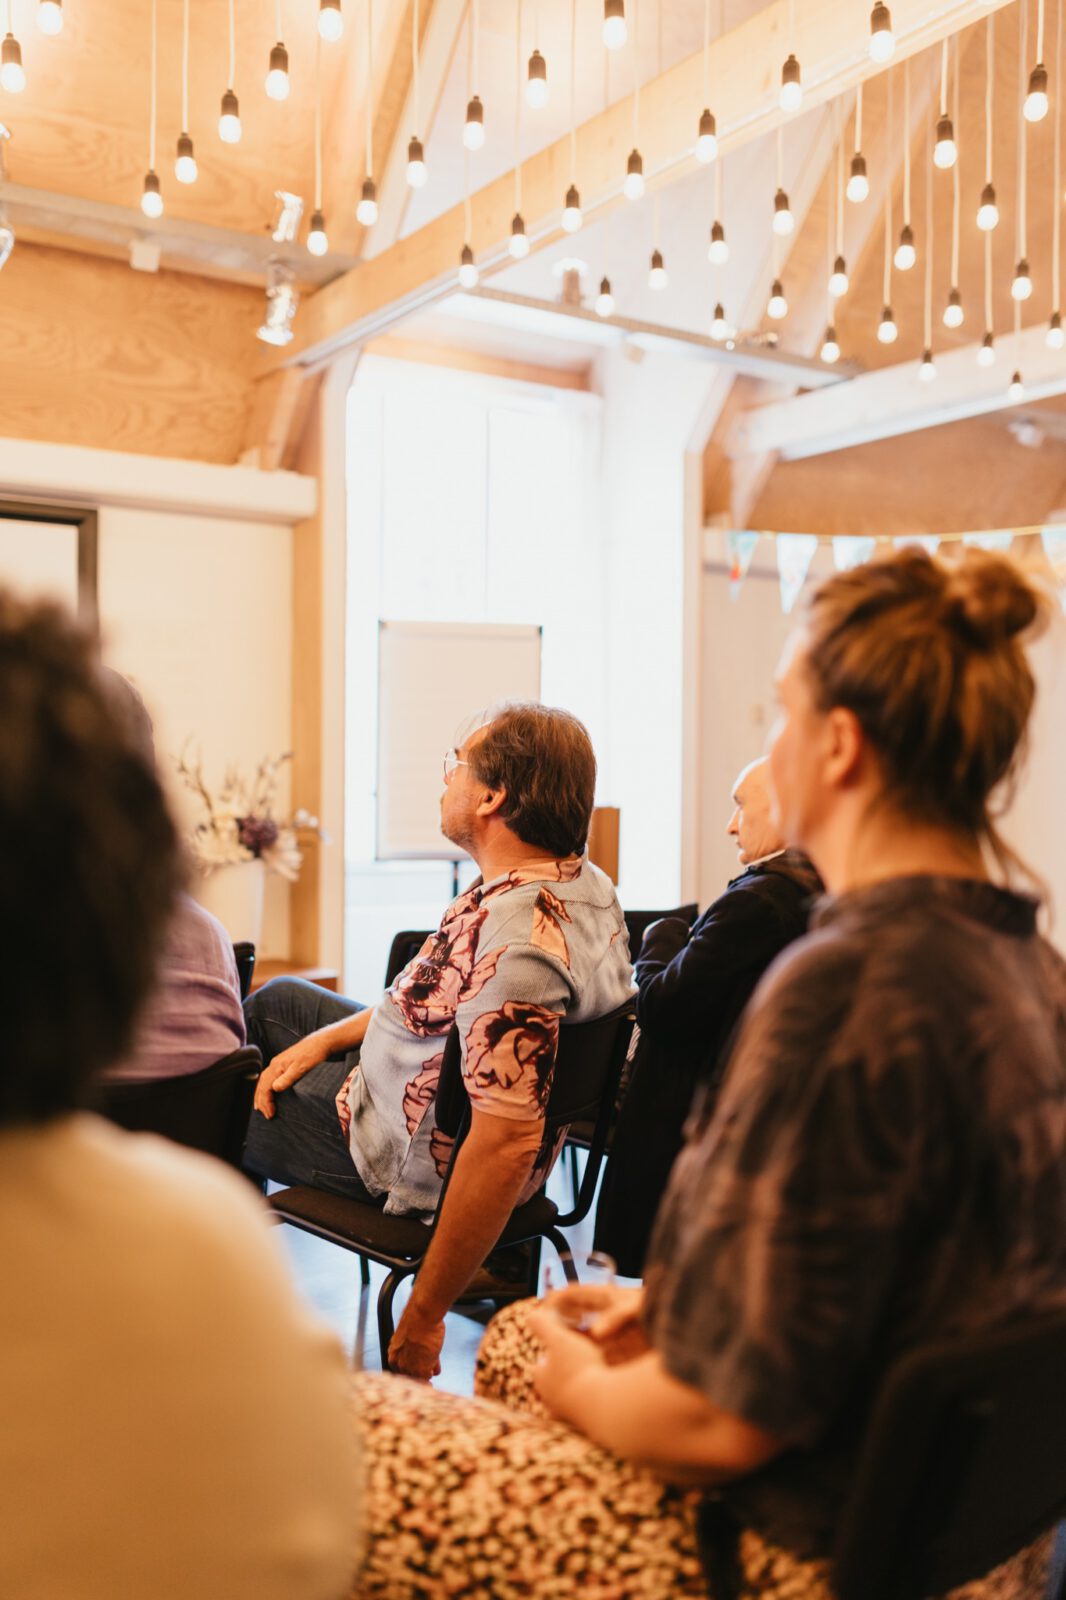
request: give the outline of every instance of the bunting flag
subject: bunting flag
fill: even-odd
[[[909,545],[919,545],[931,556],[935,555],[940,543],[939,536],[915,533],[894,537],[893,544],[896,549],[903,548]]]
[[[971,533],[964,535],[963,544],[994,552],[1003,553],[1009,552],[1014,538],[1014,530],[998,530],[992,531]]]
[[[1066,528],[1044,529],[1042,535],[1044,547],[1059,593],[1061,603],[1066,611]]]
[[[790,614],[802,588],[819,543],[818,536],[811,534],[781,534],[776,535],[777,557],[782,608],[785,614]]]
[[[727,550],[729,565],[730,597],[735,601],[740,591],[741,586],[750,566],[754,551],[760,536],[758,532],[746,531],[728,531],[727,536]]]
[[[835,567],[839,571],[849,570],[868,561],[874,553],[876,546],[876,541],[873,537],[833,536],[832,544]]]

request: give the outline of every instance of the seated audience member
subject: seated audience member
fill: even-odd
[[[129,1135],[80,1110],[96,1073],[129,1052],[137,1010],[150,990],[179,878],[179,847],[157,778],[88,641],[56,607],[24,605],[0,591],[0,923],[6,931],[0,979],[6,1041],[0,1071],[0,1499],[0,1595],[10,1600],[339,1600],[348,1593],[359,1533],[358,1478],[343,1357],[334,1340],[303,1310],[290,1288],[264,1216],[248,1185],[218,1163],[154,1138]]]
[[[716,1095],[726,1051],[736,1024],[760,977],[778,953],[805,931],[810,901],[823,888],[816,871],[801,851],[786,849],[772,814],[768,761],[763,757],[749,765],[736,780],[727,832],[735,838],[742,871],[691,928],[679,918],[663,918],[648,927],[635,964],[640,1037],[603,1182],[596,1223],[595,1247],[611,1253],[623,1275],[641,1276],[655,1215],[683,1140],[682,1128],[696,1093]]]
[[[103,1076],[110,1081],[141,1081],[195,1074],[244,1046],[246,1037],[240,986],[232,943],[221,923],[183,891],[174,902],[154,987],[139,1017],[129,1057],[107,1068]],[[105,669],[116,694],[126,704],[129,722],[147,761],[155,763],[152,722],[139,692],[121,674]]]
[[[742,1024],[712,1117],[693,1125],[658,1216],[644,1289],[569,1287],[548,1308],[508,1307],[489,1328],[479,1357],[478,1399],[434,1393],[381,1374],[358,1379],[371,1481],[386,1485],[373,1510],[361,1595],[561,1593],[560,1573],[573,1593],[832,1600],[828,1554],[872,1407],[889,1366],[912,1347],[1066,1305],[1066,963],[1036,931],[1036,900],[988,881],[985,846],[1005,864],[988,799],[1014,768],[1035,692],[1020,636],[1042,612],[1041,599],[1007,558],[972,550],[951,566],[910,548],[830,578],[816,589],[783,660],[770,768],[783,837],[811,857],[832,896],[762,981]],[[1030,1600],[1041,1593],[1051,1539],[1045,1536],[964,1590],[965,1600]],[[564,1323],[594,1313],[587,1334]]]
[[[506,706],[445,758],[440,824],[446,837],[473,856],[482,874],[444,913],[440,926],[372,1011],[299,980],[274,980],[246,1002],[248,1033],[267,1064],[258,1085],[245,1153],[246,1167],[266,1177],[384,1201],[388,1213],[429,1213],[438,1201],[452,1143],[436,1130],[434,1107],[445,1037],[455,1025],[461,1036],[464,1081],[472,1103],[472,1125],[453,1174],[440,1220],[388,1353],[393,1369],[428,1380],[438,1370],[445,1315],[491,1251],[515,1205],[541,1187],[564,1140],[545,1140],[544,1128],[560,1022],[592,1020],[622,1005],[633,989],[622,915],[610,880],[584,856],[593,802],[596,762],[585,727],[565,711],[531,704]]]

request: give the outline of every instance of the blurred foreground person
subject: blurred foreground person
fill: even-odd
[[[218,1163],[150,1137],[130,1136],[81,1111],[95,1075],[129,1051],[139,1006],[149,992],[179,880],[178,845],[160,787],[124,705],[97,665],[90,643],[56,607],[24,605],[0,590],[0,924],[5,931],[0,987],[6,1041],[0,1071],[0,1501],[0,1595],[18,1600],[339,1600],[354,1564],[359,1527],[355,1456],[341,1352],[295,1301],[252,1189]],[[282,1473],[284,1492],[264,1495],[263,1482],[273,1467]]]
[[[1035,591],[1009,560],[974,550],[953,566],[910,549],[829,579],[815,591],[782,663],[771,767],[783,838],[809,855],[830,891],[806,935],[773,964],[745,1017],[712,1119],[692,1127],[658,1216],[644,1291],[574,1286],[543,1308],[511,1307],[491,1324],[479,1357],[479,1399],[435,1395],[388,1377],[362,1378],[373,1498],[363,1595],[415,1596],[440,1583],[449,1595],[498,1595],[570,1592],[633,1595],[723,1596],[734,1556],[744,1599],[830,1600],[829,1552],[876,1392],[899,1354],[948,1334],[960,1335],[1066,1303],[1066,965],[1036,931],[1036,901],[988,881],[985,849],[1009,863],[990,813],[990,797],[1013,770],[1035,695],[1021,640],[1043,609]],[[1050,1535],[965,1589],[966,1600],[1027,1600],[1040,1593]],[[587,1334],[560,1318],[599,1309]],[[701,1517],[706,1567],[699,1560],[696,1525]]]

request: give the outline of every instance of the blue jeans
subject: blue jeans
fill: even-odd
[[[269,1120],[253,1109],[242,1159],[246,1169],[285,1185],[307,1185],[370,1203],[384,1205],[384,1197],[372,1197],[359,1178],[340,1127],[335,1101],[344,1080],[359,1059],[357,1048],[345,1055],[328,1058],[275,1098],[275,1116]],[[301,979],[276,978],[244,1001],[248,1043],[259,1047],[265,1067],[284,1050],[313,1031],[366,1009],[361,1005]]]

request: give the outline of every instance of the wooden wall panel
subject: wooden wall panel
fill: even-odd
[[[17,244],[0,278],[0,435],[227,464],[235,462],[241,448],[251,396],[251,374],[258,348],[255,334],[264,304],[261,291],[166,271],[143,275],[123,263],[22,243]]]

